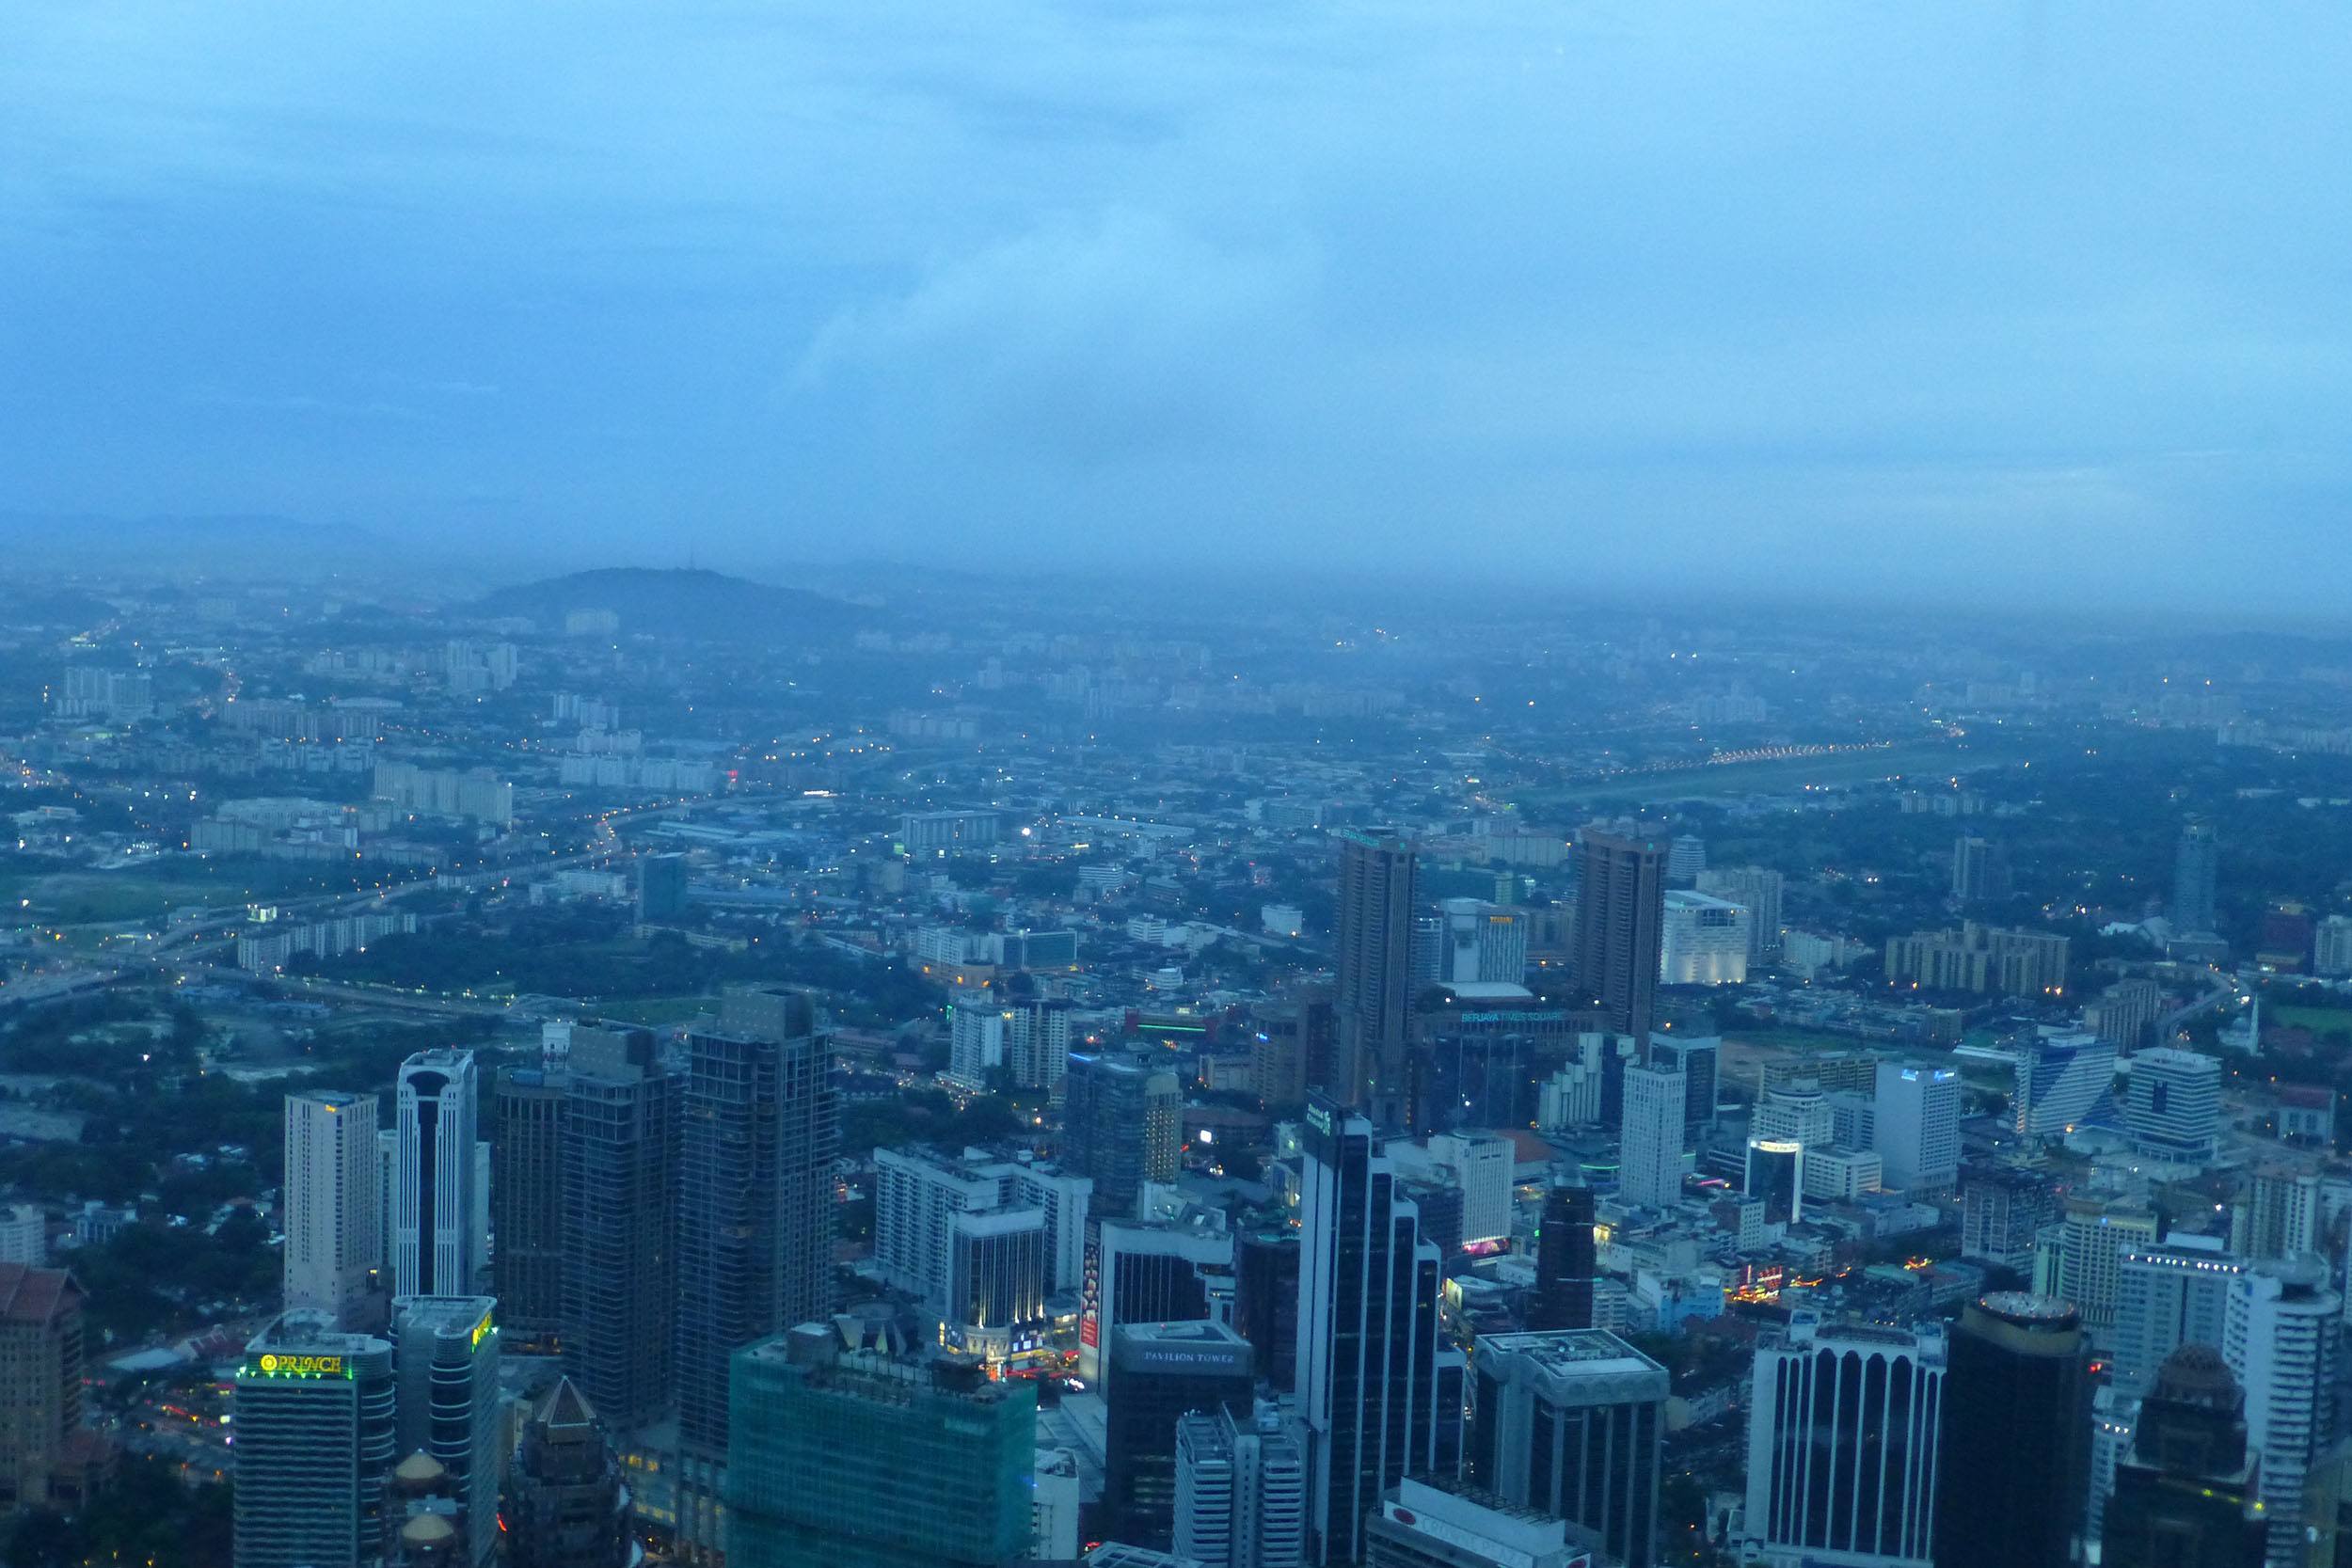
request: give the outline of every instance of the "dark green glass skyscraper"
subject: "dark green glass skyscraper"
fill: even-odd
[[[1026,1559],[1030,1544],[1036,1402],[1032,1386],[989,1381],[977,1366],[893,1360],[866,1354],[844,1354],[830,1323],[808,1323],[738,1353],[732,1366],[727,1552],[730,1568],[1007,1568]]]

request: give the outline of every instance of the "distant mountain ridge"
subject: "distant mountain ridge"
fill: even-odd
[[[803,590],[769,585],[704,569],[603,568],[499,589],[469,607],[484,618],[526,618],[547,631],[559,632],[574,611],[609,610],[619,618],[621,632],[708,641],[789,642],[864,629],[874,623],[874,613],[863,607]]]

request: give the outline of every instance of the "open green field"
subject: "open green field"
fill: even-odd
[[[2265,1006],[2263,1012],[2264,1023],[2309,1029],[2319,1036],[2333,1033],[2352,1034],[2352,1008],[2339,1009],[2290,1005]]]
[[[2038,749],[2032,738],[1997,734],[1970,736],[1965,741],[1914,741],[1879,750],[1691,767],[1653,772],[1635,773],[1560,789],[1529,792],[1519,802],[1529,814],[1613,799],[1657,800],[1785,792],[1809,785],[1849,784],[1899,777],[1944,777],[1984,768],[2014,766],[2032,759]],[[2045,745],[2063,745],[2053,737]]]

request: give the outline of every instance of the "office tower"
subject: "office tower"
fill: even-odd
[[[1303,1105],[1311,1085],[1327,1077],[1336,1027],[1330,995],[1322,988],[1302,987],[1285,1000],[1256,1003],[1250,1008],[1251,1041],[1250,1091],[1265,1108]]]
[[[1630,1207],[1658,1210],[1669,1209],[1679,1201],[1682,1186],[1687,1081],[1680,1072],[1656,1068],[1632,1068],[1625,1072],[1624,1111],[1621,1142],[1620,1197]]]
[[[2217,927],[2217,896],[2218,844],[2211,824],[2193,819],[2185,826],[2177,843],[2170,919],[2174,931],[2181,935],[2213,933]]]
[[[1079,1375],[1106,1397],[1116,1370],[1110,1352],[1120,1327],[1127,1323],[1230,1320],[1236,1291],[1237,1238],[1230,1230],[1169,1222],[1106,1219],[1092,1228],[1090,1266],[1082,1297],[1079,1356]]]
[[[1970,1164],[1962,1180],[1962,1258],[1996,1262],[2011,1268],[2024,1268],[2031,1263],[2037,1232],[2055,1216],[2057,1200],[2051,1180],[2045,1173],[2009,1165]]]
[[[562,1345],[565,1369],[595,1410],[621,1428],[652,1420],[671,1396],[678,1290],[675,1234],[680,1146],[679,1083],[661,1065],[656,1040],[648,1031],[581,1028],[575,1028],[563,1107],[560,1299]]]
[[[498,1497],[509,1449],[499,1382],[501,1335],[492,1319],[496,1302],[485,1296],[398,1297],[393,1304],[393,1362],[398,1389],[399,1448],[404,1454],[424,1451],[445,1467],[453,1492],[461,1509],[459,1561],[479,1566],[488,1562],[498,1548]]]
[[[17,1263],[0,1264],[0,1518],[12,1509],[52,1507],[55,1494],[86,1495],[89,1481],[83,1473],[104,1455],[102,1439],[82,1425],[84,1291],[68,1272]]]
[[[2124,979],[2106,987],[2096,1000],[2085,1006],[2084,1029],[2116,1047],[2119,1052],[2128,1053],[2157,1042],[2153,1036],[2167,1010],[2165,992],[2155,981],[2141,978]]]
[[[1436,1248],[1421,1239],[1415,1206],[1397,1196],[1394,1166],[1375,1149],[1374,1123],[1318,1096],[1308,1107],[1301,1177],[1301,1251],[1298,1377],[1301,1413],[1310,1435],[1312,1531],[1324,1561],[1353,1562],[1363,1557],[1362,1524],[1385,1492],[1406,1474],[1452,1467],[1459,1454],[1461,1354],[1442,1343],[1438,1307],[1439,1259]]]
[[[1210,1322],[1122,1324],[1110,1351],[1118,1373],[1104,1399],[1106,1414],[1103,1505],[1112,1537],[1130,1543],[1165,1547],[1173,1538],[1177,1496],[1177,1428],[1185,1416],[1216,1412],[1249,1418],[1253,1408],[1254,1380],[1250,1346],[1232,1328]]]
[[[1173,1551],[1208,1568],[1304,1568],[1307,1561],[1307,1461],[1304,1435],[1272,1405],[1262,1402],[1241,1413],[1224,1406],[1182,1417],[1177,1427]]]
[[[1664,871],[1667,880],[1679,886],[1689,887],[1707,871],[1707,853],[1704,839],[1692,833],[1674,836],[1669,842]]]
[[[393,1295],[405,1296],[471,1293],[484,1260],[482,1163],[477,1135],[477,1080],[473,1053],[462,1049],[433,1048],[409,1056],[398,1075],[392,1237]]]
[[[563,1270],[563,1114],[566,1097],[565,1073],[534,1068],[508,1068],[498,1075],[491,1100],[494,1128],[491,1199],[494,1243],[492,1272],[501,1330],[517,1346],[554,1346],[560,1334]]]
[[[2201,1166],[2210,1164],[2217,1151],[2220,1122],[2220,1061],[2192,1051],[2162,1048],[2143,1051],[2130,1058],[2125,1123],[2137,1151],[2144,1158]]]
[[[2007,898],[2011,893],[2011,876],[2005,847],[1980,837],[1965,834],[1955,841],[1950,895],[1957,902],[1971,902]]]
[[[1934,1564],[1939,1568],[2063,1568],[2070,1560],[2072,1539],[2084,1514],[2087,1411],[2086,1346],[2079,1315],[2065,1302],[2021,1292],[1994,1292],[1966,1306],[1949,1338],[1935,1497]]]
[[[1663,848],[1655,838],[1628,836],[1589,829],[1580,838],[1576,858],[1580,875],[1576,941],[1577,986],[1597,1003],[1603,1030],[1647,1042],[1654,1015],[1663,904]],[[1608,1072],[1603,1081],[1601,1115],[1605,1124],[1614,1126],[1622,1106],[1622,1078]]]
[[[1888,1187],[1906,1192],[1949,1191],[1959,1173],[1961,1093],[1959,1074],[1953,1069],[1882,1062],[1876,1065],[1868,1144],[1881,1157],[1883,1180]]]
[[[806,1323],[739,1352],[734,1358],[729,1450],[728,1560],[751,1568],[1008,1568],[1027,1559],[1032,1528],[1030,1484],[1036,1420],[1035,1386],[1023,1381],[993,1382],[970,1364],[897,1361],[841,1350],[830,1323]]]
[[[1073,1051],[1064,1085],[1063,1166],[1093,1180],[1093,1212],[1107,1218],[1136,1215],[1144,1183],[1172,1183],[1179,1170],[1183,1089],[1175,1069],[1162,1053],[1106,1050]]]
[[[630,1568],[634,1552],[628,1489],[594,1409],[566,1376],[538,1401],[525,1425],[507,1474],[501,1516],[505,1531],[505,1559],[512,1568]]]
[[[1686,1083],[1685,1147],[1694,1146],[1701,1134],[1714,1127],[1721,1042],[1720,1037],[1667,1032],[1651,1036],[1648,1060],[1653,1067],[1680,1070]]]
[[[1065,997],[1015,997],[1006,1006],[1006,1061],[1015,1086],[1046,1089],[1054,1101],[1060,1101],[1070,1050],[1077,1037],[1073,1026],[1073,1004]]]
[[[1752,1137],[1747,1141],[1742,1194],[1762,1203],[1765,1224],[1791,1224],[1803,1219],[1805,1146],[1793,1140]]]
[[[1663,1367],[1611,1333],[1596,1330],[1481,1336],[1474,1363],[1476,1415],[1468,1449],[1467,1474],[1472,1481],[1514,1504],[1563,1518],[1629,1568],[1652,1568],[1661,1561],[1658,1522],[1661,1451],[1670,1379]]]
[[[379,1229],[382,1208],[376,1097],[371,1094],[310,1091],[287,1096],[284,1114],[283,1248],[283,1299],[287,1309],[326,1312],[343,1329],[368,1328],[380,1304],[384,1241]]]
[[[399,1442],[392,1344],[381,1338],[340,1332],[323,1312],[286,1312],[249,1342],[235,1378],[234,1562],[237,1568],[361,1568],[383,1561],[389,1531],[387,1490]]]
[[[2267,1540],[2256,1485],[2257,1456],[2249,1447],[2244,1396],[2218,1352],[2208,1344],[2189,1344],[2175,1351],[2162,1363],[2139,1409],[2132,1442],[2122,1458],[2105,1512],[2101,1561],[2107,1568],[2261,1568]]]
[[[2326,917],[2319,922],[2314,933],[2313,953],[2313,972],[2322,977],[2340,978],[2352,974],[2352,915],[2338,914]]]
[[[1439,900],[1429,980],[1447,985],[1501,984],[1518,985],[1525,979],[1528,958],[1529,918],[1526,911],[1476,898],[1455,897]]]
[[[724,1451],[731,1357],[737,1350],[831,1310],[834,1185],[830,1168],[839,1124],[838,1092],[833,1083],[830,1040],[818,1033],[813,1004],[804,992],[751,990],[725,996],[716,1030],[689,1035],[689,1072],[681,1106],[675,1374],[682,1441],[700,1452]]]
[[[1560,1519],[1509,1504],[1490,1494],[1442,1476],[1409,1477],[1389,1491],[1366,1528],[1366,1568],[1573,1568],[1592,1560],[1590,1554],[1571,1548],[1567,1525]]]
[[[639,923],[652,925],[674,924],[685,918],[688,909],[689,864],[686,855],[675,853],[641,855],[636,862],[636,918]]]
[[[1298,1288],[1300,1252],[1298,1235],[1285,1227],[1239,1234],[1234,1243],[1236,1283],[1233,1325],[1252,1346],[1253,1361],[1262,1381],[1279,1393],[1291,1393],[1295,1387]]]
[[[2288,1165],[2273,1164],[2257,1167],[2249,1194],[2242,1234],[2235,1239],[2234,1250],[2250,1259],[2285,1259],[2322,1252],[2323,1195],[2318,1175]]]
[[[1745,982],[1750,946],[1750,911],[1740,905],[1704,894],[1672,888],[1663,894],[1660,927],[1660,979],[1662,984],[1711,986]]]
[[[2020,1052],[2013,1071],[2013,1126],[2018,1134],[2037,1140],[2058,1139],[2081,1123],[2111,1090],[2117,1062],[2115,1047],[2088,1033],[2064,1033],[2042,1029]]]
[[[2136,1246],[2122,1254],[2117,1279],[2116,1310],[2109,1360],[2113,1386],[2132,1394],[2144,1393],[2166,1359],[2185,1345],[2219,1346],[2222,1337],[2230,1282],[2244,1272],[2247,1264],[2214,1237],[2174,1233],[2159,1243]]]
[[[1794,1142],[1810,1148],[1825,1148],[1835,1142],[1836,1111],[1818,1080],[1809,1077],[1786,1081],[1768,1088],[1753,1108],[1750,1131],[1754,1137]]]
[[[1378,1125],[1399,1129],[1420,1110],[1409,1053],[1411,993],[1410,968],[1412,924],[1416,911],[1416,857],[1412,845],[1393,833],[1346,831],[1334,834],[1340,852],[1339,890],[1335,916],[1335,1017],[1340,1036],[1338,1055],[1345,1082],[1312,1085],[1343,1104],[1370,1108]]]
[[[1947,1338],[1941,1324],[1902,1330],[1876,1324],[1822,1323],[1800,1310],[1785,1327],[1768,1327],[1757,1340],[1749,1423],[1745,1531],[1756,1560],[1922,1564],[1930,1558],[1934,1534],[1939,1429],[1946,1387]]]
[[[2328,1288],[2326,1265],[2314,1257],[2262,1262],[2232,1279],[2228,1289],[2221,1349],[2224,1360],[2243,1387],[2249,1437],[2260,1456],[2260,1498],[2267,1522],[2267,1561],[2275,1568],[2296,1568],[2303,1561],[2304,1486],[2314,1463],[2334,1436],[2334,1385],[2341,1298]]]
[[[1578,1176],[1567,1180],[1555,1179],[1547,1192],[1537,1237],[1537,1282],[1528,1314],[1528,1327],[1538,1332],[1592,1328],[1597,1274],[1595,1194]]]
[[[2104,1346],[2109,1339],[2106,1331],[2116,1322],[2122,1260],[2126,1254],[2154,1243],[2159,1229],[2154,1211],[2136,1200],[2070,1196],[2062,1206],[2057,1294],[2078,1309],[2083,1325]]]
[[[1696,890],[1740,906],[1749,911],[1749,960],[1752,968],[1770,960],[1781,951],[1786,879],[1779,871],[1755,866],[1711,868],[1698,875]]]

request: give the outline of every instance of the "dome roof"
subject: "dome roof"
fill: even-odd
[[[2186,1344],[2174,1351],[2162,1364],[2157,1372],[2155,1393],[2159,1398],[2227,1406],[2237,1402],[2240,1386],[2217,1348],[2201,1344]]]
[[[402,1528],[401,1534],[403,1541],[413,1546],[425,1546],[451,1541],[455,1535],[455,1528],[448,1518],[437,1513],[422,1513],[408,1519]]]
[[[402,1460],[392,1473],[396,1481],[417,1485],[431,1483],[444,1479],[447,1474],[446,1466],[428,1453],[420,1449]]]

